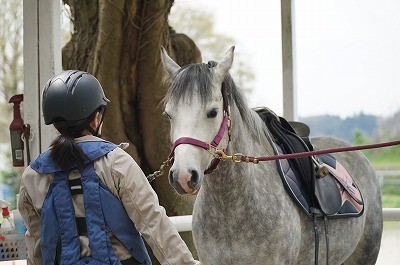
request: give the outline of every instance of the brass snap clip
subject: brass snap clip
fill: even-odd
[[[242,153],[234,153],[236,154],[232,155],[231,159],[235,162],[238,163],[242,162],[241,158],[244,156]]]
[[[229,159],[232,159],[232,156],[227,155],[223,150],[216,149],[214,153],[216,158],[221,159],[219,160],[225,161]]]

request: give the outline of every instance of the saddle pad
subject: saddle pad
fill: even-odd
[[[356,184],[344,167],[331,155],[320,155],[318,157],[328,169],[333,180],[326,189],[332,189],[332,193],[339,192],[341,202],[339,206],[334,202],[335,207],[322,207],[318,204],[322,204],[325,202],[319,202],[313,193],[308,191],[301,176],[291,165],[289,160],[277,160],[277,166],[283,183],[286,190],[300,208],[305,212],[308,217],[313,218],[315,213],[315,207],[319,210],[317,216],[322,216],[326,215],[329,219],[334,219],[354,217],[358,217],[362,215],[364,209],[362,196]],[[283,154],[282,148],[276,142],[275,144],[278,154]],[[323,209],[333,209],[337,207],[335,212],[324,213]],[[313,177],[317,178],[315,173]]]

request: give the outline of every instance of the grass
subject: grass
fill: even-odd
[[[396,146],[396,147],[385,149],[369,150],[365,152],[366,155],[371,162],[375,170],[400,170],[400,146]],[[384,180],[384,184],[382,188],[382,202],[384,208],[400,208],[400,176],[387,176]]]
[[[400,176],[389,176],[385,177],[382,189],[382,208],[400,208]],[[400,230],[400,222],[392,221],[385,221],[382,227],[386,230]],[[400,163],[390,163],[394,160],[389,160],[390,162],[381,160],[385,162],[379,164],[382,165],[386,165],[382,168],[388,170],[392,169],[399,170]],[[388,164],[392,166],[389,167],[387,166]],[[374,168],[377,169],[377,167]],[[385,182],[386,179],[386,184]]]
[[[382,189],[382,208],[400,208],[400,176],[389,176],[385,177]],[[371,154],[366,154],[376,171],[377,170],[400,170],[400,156],[398,151],[400,147],[396,147],[396,148],[377,155]],[[400,230],[400,222],[386,221],[383,225],[385,230]]]
[[[400,208],[400,184],[398,183],[392,183],[388,183],[383,185],[382,190],[382,207],[385,208]],[[400,222],[392,221],[386,221],[383,225],[384,229],[389,230],[400,230]],[[396,180],[400,181],[400,177],[398,176],[396,177],[390,177],[384,178],[387,180]]]
[[[382,202],[383,208],[400,208],[400,196],[387,194],[383,194],[382,197]]]
[[[400,170],[400,162],[394,161],[390,161],[386,160],[380,161],[372,160],[371,163],[375,170]]]
[[[371,162],[375,169],[386,170],[400,170],[400,146],[397,146],[389,148],[384,148],[364,151],[364,153]]]
[[[383,229],[386,230],[400,230],[400,222],[392,221],[387,221],[383,223]]]
[[[382,199],[383,207],[386,208],[400,208],[400,176],[388,176],[390,177],[385,177],[382,189]]]

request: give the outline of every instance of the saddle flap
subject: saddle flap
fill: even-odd
[[[332,166],[326,165],[331,175],[332,174],[335,178],[336,180],[347,192],[358,204],[363,205],[363,200],[360,192],[353,180],[346,170],[343,167],[340,163],[337,163],[336,168],[330,167]]]
[[[325,206],[326,200],[319,201],[321,209],[329,216],[335,218],[340,218],[340,216],[347,217],[352,217],[350,216],[358,217],[363,213],[364,205],[361,193],[352,177],[350,175],[340,162],[330,155],[320,155],[319,158],[323,161],[323,166],[327,168],[329,173],[323,178],[316,177],[315,182],[315,195],[318,200],[321,200],[321,192],[339,194],[340,200],[340,204],[339,211],[334,214],[330,214],[324,211],[333,211],[336,208],[330,205],[334,202],[328,202]],[[328,177],[330,178],[329,186],[321,188],[320,181]],[[337,200],[336,197],[332,197],[332,200]],[[327,195],[328,198],[332,195]]]
[[[324,213],[329,215],[338,213],[342,205],[342,200],[340,192],[337,186],[334,178],[331,173],[323,177],[315,177],[315,194],[321,209]]]

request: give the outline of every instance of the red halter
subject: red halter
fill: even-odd
[[[228,129],[229,142],[231,139],[231,134],[230,130],[231,126],[230,113],[230,108],[228,104],[225,112],[224,110],[224,117],[221,124],[220,128],[217,134],[211,142],[209,143],[194,138],[188,137],[182,137],[177,139],[173,144],[170,151],[169,158],[171,161],[174,157],[174,152],[177,146],[181,144],[188,144],[196,146],[204,149],[210,151],[217,148],[222,139],[226,129]],[[215,158],[211,163],[211,165],[204,171],[204,175],[210,173],[218,166],[220,159]]]

